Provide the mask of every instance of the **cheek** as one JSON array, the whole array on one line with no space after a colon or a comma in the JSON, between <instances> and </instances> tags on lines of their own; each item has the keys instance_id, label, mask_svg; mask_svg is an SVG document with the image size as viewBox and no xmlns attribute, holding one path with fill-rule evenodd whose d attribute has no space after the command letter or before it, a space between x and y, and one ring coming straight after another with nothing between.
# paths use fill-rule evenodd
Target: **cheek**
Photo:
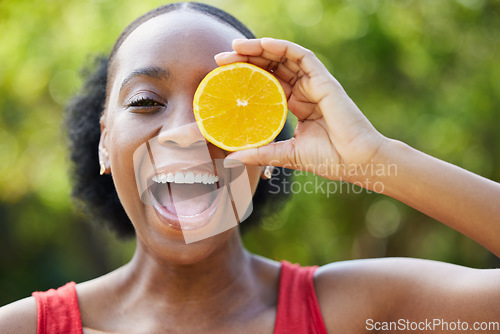
<instances>
[{"instance_id":1,"label":"cheek","mask_svg":"<svg viewBox=\"0 0 500 334\"><path fill-rule=\"evenodd\" d=\"M137 137L132 131L110 131L110 146L109 150L110 156L110 165L112 174L116 176L131 173L133 176L133 159L134 153L145 141Z\"/></svg>"},{"instance_id":2,"label":"cheek","mask_svg":"<svg viewBox=\"0 0 500 334\"><path fill-rule=\"evenodd\" d=\"M111 175L113 179L118 196L122 205L129 216L133 220L141 212L143 207L136 181L134 162L134 154L138 148L146 142L148 138L140 125L122 124L115 122L108 132L109 140L108 148L110 159Z\"/></svg>"},{"instance_id":3,"label":"cheek","mask_svg":"<svg viewBox=\"0 0 500 334\"><path fill-rule=\"evenodd\" d=\"M136 115L124 112L116 112L108 131L109 141L108 148L111 159L111 167L112 173L121 173L132 168L129 172L133 173L133 158L136 150L142 146L152 137L152 133L156 131L157 127L154 120L145 118L140 115Z\"/></svg>"}]
</instances>

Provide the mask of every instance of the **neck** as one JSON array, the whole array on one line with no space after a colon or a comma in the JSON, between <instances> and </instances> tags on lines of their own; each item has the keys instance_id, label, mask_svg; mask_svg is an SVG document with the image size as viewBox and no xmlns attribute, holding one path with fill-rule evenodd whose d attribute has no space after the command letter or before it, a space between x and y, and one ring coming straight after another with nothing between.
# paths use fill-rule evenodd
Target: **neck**
<instances>
[{"instance_id":1,"label":"neck","mask_svg":"<svg viewBox=\"0 0 500 334\"><path fill-rule=\"evenodd\" d=\"M214 304L220 307L226 301L234 303L234 295L243 297L250 295L255 283L251 273L251 256L243 248L239 233L235 230L225 243L197 262L186 264L173 263L151 253L145 245L138 239L137 248L133 258L128 265L123 268L122 277L123 286L127 291L128 296L132 305L137 305L137 302L145 301L151 306L162 306L166 308L173 305L177 307L186 303L195 308L213 308ZM248 291L248 295L244 291Z\"/></svg>"}]
</instances>

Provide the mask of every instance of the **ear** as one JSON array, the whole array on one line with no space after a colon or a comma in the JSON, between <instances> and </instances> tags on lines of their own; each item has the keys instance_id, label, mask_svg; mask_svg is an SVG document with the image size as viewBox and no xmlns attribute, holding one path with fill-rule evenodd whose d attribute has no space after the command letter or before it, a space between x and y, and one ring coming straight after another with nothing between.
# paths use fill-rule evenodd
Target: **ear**
<instances>
[{"instance_id":1,"label":"ear","mask_svg":"<svg viewBox=\"0 0 500 334\"><path fill-rule=\"evenodd\" d=\"M107 129L104 123L101 118L100 126L101 124L101 134L98 149L99 164L100 174L110 174L111 172L110 167L110 163L108 149L107 150L108 145L107 138L108 140L107 133Z\"/></svg>"}]
</instances>

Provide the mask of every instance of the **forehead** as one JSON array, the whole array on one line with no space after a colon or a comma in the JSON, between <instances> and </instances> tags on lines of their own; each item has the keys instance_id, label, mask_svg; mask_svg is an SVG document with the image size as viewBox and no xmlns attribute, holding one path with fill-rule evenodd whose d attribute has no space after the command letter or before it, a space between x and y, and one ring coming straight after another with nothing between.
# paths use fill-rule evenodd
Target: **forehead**
<instances>
[{"instance_id":1,"label":"forehead","mask_svg":"<svg viewBox=\"0 0 500 334\"><path fill-rule=\"evenodd\" d=\"M129 35L120 47L115 57L117 75L124 71L143 66L155 65L160 66L164 65L168 67L198 64L205 64L209 62L215 67L214 55L220 52L231 50L231 41L236 38L241 38L242 34L232 27L206 15L188 10L179 10L157 16L140 25Z\"/></svg>"}]
</instances>

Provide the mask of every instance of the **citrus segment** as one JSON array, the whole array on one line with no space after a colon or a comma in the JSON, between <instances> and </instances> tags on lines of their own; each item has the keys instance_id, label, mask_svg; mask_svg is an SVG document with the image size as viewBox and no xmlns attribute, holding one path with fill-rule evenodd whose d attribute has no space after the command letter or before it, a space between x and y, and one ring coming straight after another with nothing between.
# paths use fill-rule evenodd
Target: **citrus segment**
<instances>
[{"instance_id":1,"label":"citrus segment","mask_svg":"<svg viewBox=\"0 0 500 334\"><path fill-rule=\"evenodd\" d=\"M195 94L193 102L193 108L196 121L201 132L208 141L221 148L228 151L235 151L264 145L269 143L279 134L285 123L287 112L287 101L283 89L278 81L273 75L257 66L246 63L235 63L219 67L209 73L201 82Z\"/></svg>"}]
</instances>

